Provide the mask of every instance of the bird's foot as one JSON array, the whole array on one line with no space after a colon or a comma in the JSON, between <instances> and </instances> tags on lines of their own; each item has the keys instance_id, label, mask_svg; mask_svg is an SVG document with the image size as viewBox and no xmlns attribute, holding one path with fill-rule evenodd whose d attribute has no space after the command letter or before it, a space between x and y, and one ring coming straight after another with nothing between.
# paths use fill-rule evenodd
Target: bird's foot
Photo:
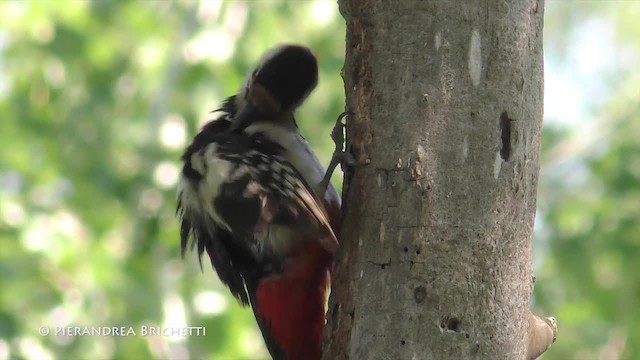
<instances>
[{"instance_id":1,"label":"bird's foot","mask_svg":"<svg viewBox=\"0 0 640 360\"><path fill-rule=\"evenodd\" d=\"M325 174L320 184L320 188L323 194L327 190L332 175L337 165L342 163L342 166L355 166L356 162L352 155L344 151L345 143L345 137L344 133L345 125L342 121L345 117L354 114L351 112L347 111L340 114L337 119L334 127L331 133L331 137L335 145L335 149L333 153L332 158Z\"/></svg>"}]
</instances>

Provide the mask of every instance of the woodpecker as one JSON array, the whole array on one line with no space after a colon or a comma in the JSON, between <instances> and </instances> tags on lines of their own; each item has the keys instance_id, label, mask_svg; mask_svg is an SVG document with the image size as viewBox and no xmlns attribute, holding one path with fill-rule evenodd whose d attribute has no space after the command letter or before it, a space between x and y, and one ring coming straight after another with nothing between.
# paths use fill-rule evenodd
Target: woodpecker
<instances>
[{"instance_id":1,"label":"woodpecker","mask_svg":"<svg viewBox=\"0 0 640 360\"><path fill-rule=\"evenodd\" d=\"M316 57L308 47L293 45L282 45L267 52L258 63L259 64L245 81L238 95L228 98L224 107L231 115L227 117L233 119L232 129L236 130L241 129L249 134L261 133L285 147L285 156L301 173L319 195L323 195L334 221L339 222L340 198L335 189L329 182L335 164L326 171L299 130L294 115L295 109L303 102L316 86L318 81L318 66ZM336 135L338 131L334 130L332 136L336 145L336 153L339 153ZM345 114L338 117L337 126L342 134L341 120Z\"/></svg>"},{"instance_id":2,"label":"woodpecker","mask_svg":"<svg viewBox=\"0 0 640 360\"><path fill-rule=\"evenodd\" d=\"M320 359L322 334L325 322L325 307L333 261L338 247L337 236L340 225L340 198L331 184L325 189L321 183L326 172L297 127L293 113L316 86L318 79L317 59L307 47L295 45L282 45L266 53L248 77L238 93L228 98L218 110L223 113L217 120L207 123L195 137L182 156L183 166L178 191L178 212L181 222L181 245L183 256L189 247L196 247L200 257L206 251L220 279L243 305L251 305L271 356L276 360Z\"/></svg>"}]
</instances>

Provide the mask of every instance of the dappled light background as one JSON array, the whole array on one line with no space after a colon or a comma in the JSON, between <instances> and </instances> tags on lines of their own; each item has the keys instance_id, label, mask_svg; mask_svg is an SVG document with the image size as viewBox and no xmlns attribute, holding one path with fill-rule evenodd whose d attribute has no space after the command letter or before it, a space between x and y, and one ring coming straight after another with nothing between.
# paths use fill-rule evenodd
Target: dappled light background
<instances>
[{"instance_id":1,"label":"dappled light background","mask_svg":"<svg viewBox=\"0 0 640 360\"><path fill-rule=\"evenodd\" d=\"M181 259L175 208L175 193L181 150L226 96L233 94L252 65L265 50L280 42L303 42L314 49L321 65L320 84L298 115L300 128L327 164L333 146L328 135L337 115L345 108L340 73L344 56L345 24L334 1L100 1L5 1L0 2L0 285L0 359L38 359L264 359L268 358L251 312L230 297L204 259L202 272L194 252ZM543 314L555 314L560 324L559 340L544 359L634 359L640 357L640 236L640 72L638 66L640 1L548 1L545 21L546 115L534 259L537 281L533 304ZM123 336L69 336L55 333L58 327L132 327L138 334ZM205 336L141 336L141 327L206 327ZM40 335L42 325L50 328L50 335Z\"/></svg>"},{"instance_id":2,"label":"dappled light background","mask_svg":"<svg viewBox=\"0 0 640 360\"><path fill-rule=\"evenodd\" d=\"M175 209L175 193L181 150L222 101L237 90L250 67L265 50L280 42L302 42L316 50L322 68L319 86L300 113L299 125L327 164L332 144L329 135L333 121L344 108L340 71L343 61L345 30L335 3L328 1L293 2L275 1L240 2L148 1L73 1L58 2L42 1L1 1L0 8L0 108L2 115L0 170L0 307L0 358L61 359L155 358L164 359L244 359L268 358L251 312L241 308L222 287L205 258L202 274L194 252L181 260ZM139 332L134 336L55 336L57 326L132 327ZM206 327L206 336L141 336L139 329L143 325L161 327ZM49 336L40 336L38 330L43 325L52 327Z\"/></svg>"}]
</instances>

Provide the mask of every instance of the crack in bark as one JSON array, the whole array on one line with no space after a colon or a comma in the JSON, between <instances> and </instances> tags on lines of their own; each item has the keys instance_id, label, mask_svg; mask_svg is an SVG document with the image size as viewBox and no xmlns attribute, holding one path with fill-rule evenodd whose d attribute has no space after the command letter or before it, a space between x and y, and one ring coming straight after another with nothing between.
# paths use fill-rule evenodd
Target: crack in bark
<instances>
[{"instance_id":1,"label":"crack in bark","mask_svg":"<svg viewBox=\"0 0 640 360\"><path fill-rule=\"evenodd\" d=\"M391 265L391 257L388 262L383 263L379 263L374 261L368 260L366 262L373 265L378 266L383 270L387 267Z\"/></svg>"}]
</instances>

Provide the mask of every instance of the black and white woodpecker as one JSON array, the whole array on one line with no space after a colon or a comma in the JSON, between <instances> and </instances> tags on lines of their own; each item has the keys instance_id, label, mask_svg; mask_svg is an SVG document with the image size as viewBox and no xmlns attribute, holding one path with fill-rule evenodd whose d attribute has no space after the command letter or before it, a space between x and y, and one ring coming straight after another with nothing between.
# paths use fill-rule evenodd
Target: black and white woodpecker
<instances>
[{"instance_id":1,"label":"black and white woodpecker","mask_svg":"<svg viewBox=\"0 0 640 360\"><path fill-rule=\"evenodd\" d=\"M340 198L331 184L321 184L326 172L297 127L293 112L316 86L318 79L317 59L307 47L295 45L284 45L267 52L247 79L238 94L227 99L219 110L224 113L217 119L205 125L195 137L182 156L183 166L178 192L178 211L181 221L181 247L184 254L190 243L197 248L200 255L206 251L220 279L243 304L251 304L269 351L275 360L320 359L322 334L325 322L325 303L330 280L330 274L338 244L336 236L340 226Z\"/></svg>"},{"instance_id":2,"label":"black and white woodpecker","mask_svg":"<svg viewBox=\"0 0 640 360\"><path fill-rule=\"evenodd\" d=\"M302 174L318 194L323 195L326 200L340 208L340 198L335 189L328 181L335 165L341 157L334 153L333 166L327 171L320 163L317 157L299 130L293 113L314 89L318 81L318 66L316 57L311 50L304 46L284 45L270 50L264 55L243 85L238 95L228 99L227 110L235 111L232 129L242 129L249 134L261 133L284 146L286 151L286 157ZM333 137L337 147L341 146L343 140L334 132ZM346 113L339 117L336 129L342 134L341 119Z\"/></svg>"}]
</instances>

